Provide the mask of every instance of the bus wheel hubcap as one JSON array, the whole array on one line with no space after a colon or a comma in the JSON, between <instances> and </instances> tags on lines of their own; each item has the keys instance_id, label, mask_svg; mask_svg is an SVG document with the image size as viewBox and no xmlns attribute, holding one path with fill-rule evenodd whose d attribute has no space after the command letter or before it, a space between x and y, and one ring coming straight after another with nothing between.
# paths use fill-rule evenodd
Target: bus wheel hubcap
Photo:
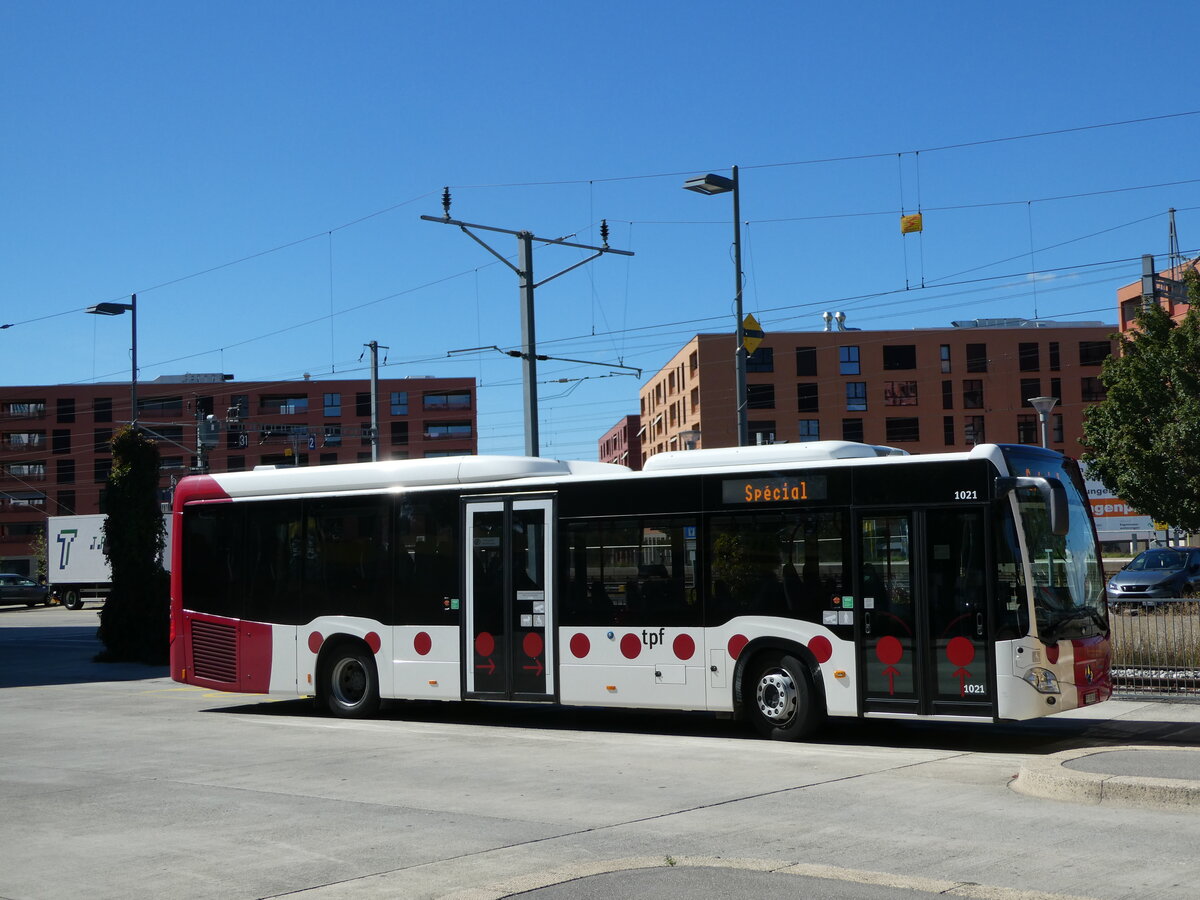
<instances>
[{"instance_id":1,"label":"bus wheel hubcap","mask_svg":"<svg viewBox=\"0 0 1200 900\"><path fill-rule=\"evenodd\" d=\"M795 712L797 704L797 692L795 684L790 674L782 670L774 670L764 674L757 685L757 702L759 711L767 720L777 723L784 723L791 719Z\"/></svg>"},{"instance_id":2,"label":"bus wheel hubcap","mask_svg":"<svg viewBox=\"0 0 1200 900\"><path fill-rule=\"evenodd\" d=\"M362 700L366 687L366 676L361 666L355 660L345 659L338 662L334 670L332 680L332 688L335 698L342 706L354 706Z\"/></svg>"}]
</instances>

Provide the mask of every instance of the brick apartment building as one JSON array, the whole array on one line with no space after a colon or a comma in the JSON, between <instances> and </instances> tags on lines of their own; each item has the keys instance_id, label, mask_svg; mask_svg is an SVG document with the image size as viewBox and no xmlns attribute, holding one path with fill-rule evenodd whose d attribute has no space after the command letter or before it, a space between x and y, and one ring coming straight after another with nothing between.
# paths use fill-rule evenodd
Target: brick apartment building
<instances>
[{"instance_id":1,"label":"brick apartment building","mask_svg":"<svg viewBox=\"0 0 1200 900\"><path fill-rule=\"evenodd\" d=\"M198 423L213 415L220 425L215 447L206 453L208 471L240 471L260 465L321 465L372 460L370 381L365 379L286 382L234 382L221 375L165 376L138 386L138 422L159 438L161 500L168 503L172 484L200 464L196 454ZM115 430L129 422L131 397L128 382L85 385L44 385L0 387L0 570L28 574L34 571L30 541L44 531L47 516L104 512L104 487L112 462L109 442ZM474 454L477 448L475 383L473 378L428 378L379 379L376 415L379 424L377 454L380 460Z\"/></svg>"},{"instance_id":2,"label":"brick apartment building","mask_svg":"<svg viewBox=\"0 0 1200 900\"><path fill-rule=\"evenodd\" d=\"M952 327L910 330L769 333L747 363L747 407L751 443L840 439L897 446L912 452L962 450L983 442L1041 443L1039 417L1026 400L1040 395L1059 398L1049 420L1049 447L1078 455L1084 408L1105 397L1099 378L1101 364L1113 351L1113 325L1096 322L1048 325L1019 319L984 319L954 322ZM686 344L640 391L642 459L666 450L737 445L731 334L699 334Z\"/></svg>"},{"instance_id":3,"label":"brick apartment building","mask_svg":"<svg viewBox=\"0 0 1200 900\"><path fill-rule=\"evenodd\" d=\"M600 439L598 446L598 461L625 465L635 470L640 470L642 461L641 442L641 417L636 414L623 418Z\"/></svg>"},{"instance_id":4,"label":"brick apartment building","mask_svg":"<svg viewBox=\"0 0 1200 900\"><path fill-rule=\"evenodd\" d=\"M1123 333L1132 330L1134 320L1149 296L1163 307L1174 321L1178 323L1190 309L1184 282L1184 274L1188 269L1200 270L1200 257L1180 265L1157 272L1153 285L1144 284L1140 281L1128 284L1118 289L1117 297L1120 320L1120 329Z\"/></svg>"}]
</instances>

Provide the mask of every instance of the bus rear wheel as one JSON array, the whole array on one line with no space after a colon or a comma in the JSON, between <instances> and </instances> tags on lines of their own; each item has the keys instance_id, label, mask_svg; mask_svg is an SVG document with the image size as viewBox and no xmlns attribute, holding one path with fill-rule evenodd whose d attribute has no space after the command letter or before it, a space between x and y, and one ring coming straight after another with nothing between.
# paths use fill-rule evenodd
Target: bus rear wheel
<instances>
[{"instance_id":1,"label":"bus rear wheel","mask_svg":"<svg viewBox=\"0 0 1200 900\"><path fill-rule=\"evenodd\" d=\"M372 716L379 709L380 701L378 678L374 658L366 648L353 645L345 645L335 649L323 667L319 703L335 716L343 718L363 718Z\"/></svg>"},{"instance_id":2,"label":"bus rear wheel","mask_svg":"<svg viewBox=\"0 0 1200 900\"><path fill-rule=\"evenodd\" d=\"M824 723L824 710L813 684L808 668L801 660L791 654L772 651L760 655L749 667L745 695L755 727L763 736L773 740L792 741L811 735Z\"/></svg>"}]
</instances>

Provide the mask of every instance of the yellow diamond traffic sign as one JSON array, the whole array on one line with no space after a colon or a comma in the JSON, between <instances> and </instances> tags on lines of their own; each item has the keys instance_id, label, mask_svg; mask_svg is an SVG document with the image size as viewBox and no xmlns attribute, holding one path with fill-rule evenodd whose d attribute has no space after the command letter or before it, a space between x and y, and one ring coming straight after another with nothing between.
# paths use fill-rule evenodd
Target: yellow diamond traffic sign
<instances>
[{"instance_id":1,"label":"yellow diamond traffic sign","mask_svg":"<svg viewBox=\"0 0 1200 900\"><path fill-rule=\"evenodd\" d=\"M761 326L752 314L747 314L743 321L743 346L748 354L753 354L762 342L765 336Z\"/></svg>"}]
</instances>

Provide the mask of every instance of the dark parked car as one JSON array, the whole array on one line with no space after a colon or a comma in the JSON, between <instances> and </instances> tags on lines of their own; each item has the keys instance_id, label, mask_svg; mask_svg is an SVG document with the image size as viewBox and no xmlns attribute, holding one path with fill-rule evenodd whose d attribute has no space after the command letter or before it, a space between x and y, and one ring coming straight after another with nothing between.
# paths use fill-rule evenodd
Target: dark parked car
<instances>
[{"instance_id":1,"label":"dark parked car","mask_svg":"<svg viewBox=\"0 0 1200 900\"><path fill-rule=\"evenodd\" d=\"M1107 586L1107 597L1110 604L1121 605L1154 605L1145 601L1178 598L1200 592L1200 548L1184 547L1180 548L1154 548L1143 551L1111 578Z\"/></svg>"},{"instance_id":2,"label":"dark parked car","mask_svg":"<svg viewBox=\"0 0 1200 900\"><path fill-rule=\"evenodd\" d=\"M22 575L4 573L0 575L0 605L24 604L31 607L40 603L44 605L49 603L49 590L47 586L36 582Z\"/></svg>"}]
</instances>

